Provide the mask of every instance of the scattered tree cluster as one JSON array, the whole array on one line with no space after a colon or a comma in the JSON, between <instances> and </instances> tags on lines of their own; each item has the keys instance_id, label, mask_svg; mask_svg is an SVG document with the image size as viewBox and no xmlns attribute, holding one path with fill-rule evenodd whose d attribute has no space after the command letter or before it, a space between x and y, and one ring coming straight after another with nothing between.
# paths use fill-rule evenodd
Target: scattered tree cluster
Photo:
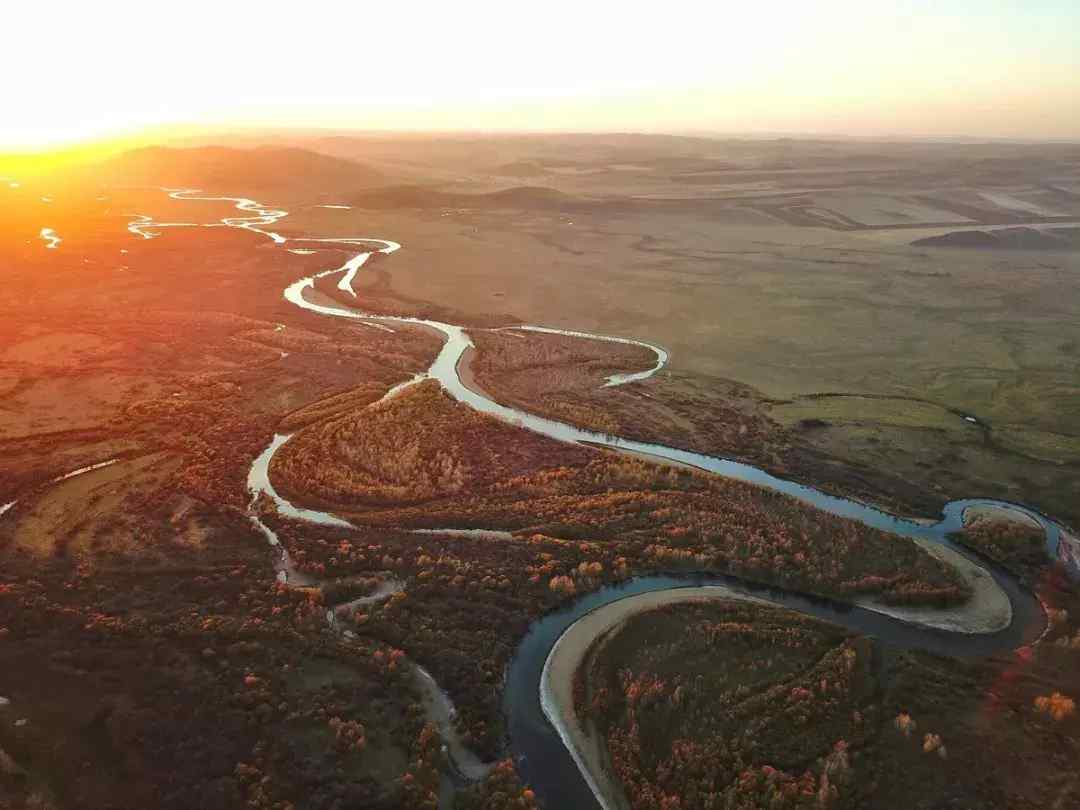
<instances>
[{"instance_id":1,"label":"scattered tree cluster","mask_svg":"<svg viewBox=\"0 0 1080 810\"><path fill-rule=\"evenodd\" d=\"M535 793L521 783L512 760L505 759L497 762L486 779L476 785L465 789L455 798L454 810L537 810L538 805Z\"/></svg>"},{"instance_id":2,"label":"scattered tree cluster","mask_svg":"<svg viewBox=\"0 0 1080 810\"><path fill-rule=\"evenodd\" d=\"M633 809L860 807L849 751L850 744L865 737L867 728L854 711L867 691L866 649L827 625L782 611L736 602L678 603L632 617L592 647L579 674L579 715L605 740L611 763Z\"/></svg>"},{"instance_id":3,"label":"scattered tree cluster","mask_svg":"<svg viewBox=\"0 0 1080 810\"><path fill-rule=\"evenodd\" d=\"M1005 520L983 519L966 525L962 530L953 534L953 538L1006 568L1030 583L1035 582L1044 568L1051 562L1046 549L1046 537L1041 527L1015 521Z\"/></svg>"}]
</instances>

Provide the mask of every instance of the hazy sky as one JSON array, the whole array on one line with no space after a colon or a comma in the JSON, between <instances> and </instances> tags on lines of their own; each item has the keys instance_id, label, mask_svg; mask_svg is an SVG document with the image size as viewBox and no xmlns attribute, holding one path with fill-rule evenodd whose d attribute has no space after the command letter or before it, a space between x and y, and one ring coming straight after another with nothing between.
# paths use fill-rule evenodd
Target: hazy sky
<instances>
[{"instance_id":1,"label":"hazy sky","mask_svg":"<svg viewBox=\"0 0 1080 810\"><path fill-rule=\"evenodd\" d=\"M168 4L106 0L51 3L39 0L7 4L0 56L4 108L0 145L34 146L161 123L238 124L380 128L716 131L1080 138L1080 0L948 0L886 3L867 0L597 2L550 0L541 3L370 1L247 2L190 0Z\"/></svg>"}]
</instances>

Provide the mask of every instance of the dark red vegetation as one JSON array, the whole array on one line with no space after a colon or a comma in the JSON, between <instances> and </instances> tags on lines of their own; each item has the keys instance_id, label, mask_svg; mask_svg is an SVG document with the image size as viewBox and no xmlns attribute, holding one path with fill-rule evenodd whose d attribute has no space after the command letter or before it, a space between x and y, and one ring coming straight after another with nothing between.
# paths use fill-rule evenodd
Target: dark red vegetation
<instances>
[{"instance_id":1,"label":"dark red vegetation","mask_svg":"<svg viewBox=\"0 0 1080 810\"><path fill-rule=\"evenodd\" d=\"M1070 764L1077 751L1075 713L1067 711L1069 697L1047 691L1047 680L1077 688L1063 645L1046 645L979 663L878 649L869 640L848 638L840 629L781 610L733 602L708 603L686 603L634 616L595 645L578 674L575 703L588 725L606 741L612 769L633 808L884 808L954 806L980 808L1037 806L1048 800L1068 807L1080 801L1080 789ZM1056 594L1075 605L1075 591Z\"/></svg>"},{"instance_id":2,"label":"dark red vegetation","mask_svg":"<svg viewBox=\"0 0 1080 810\"><path fill-rule=\"evenodd\" d=\"M1047 554L1045 534L1041 527L1005 520L987 520L978 521L953 534L955 540L974 549L984 556L996 562L1030 584L1034 584L1040 573L1050 561Z\"/></svg>"}]
</instances>

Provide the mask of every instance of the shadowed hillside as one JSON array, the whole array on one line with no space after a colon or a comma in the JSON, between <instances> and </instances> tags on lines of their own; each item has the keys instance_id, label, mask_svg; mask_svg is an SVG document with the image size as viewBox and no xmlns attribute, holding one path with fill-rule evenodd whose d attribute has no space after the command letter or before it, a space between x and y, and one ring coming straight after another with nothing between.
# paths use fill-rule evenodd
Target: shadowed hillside
<instances>
[{"instance_id":1,"label":"shadowed hillside","mask_svg":"<svg viewBox=\"0 0 1080 810\"><path fill-rule=\"evenodd\" d=\"M995 248L1007 248L1021 250L1075 250L1080 243L1080 230L1073 228L1059 228L1045 231L1024 227L1013 227L992 231L971 230L963 231L955 231L914 241L912 245L922 247Z\"/></svg>"},{"instance_id":2,"label":"shadowed hillside","mask_svg":"<svg viewBox=\"0 0 1080 810\"><path fill-rule=\"evenodd\" d=\"M533 186L519 186L488 193L470 194L446 192L420 186L408 186L384 187L355 195L348 200L354 206L372 209L422 208L517 209L541 209L564 210L575 207L595 205L596 201L578 198L555 189Z\"/></svg>"}]
</instances>

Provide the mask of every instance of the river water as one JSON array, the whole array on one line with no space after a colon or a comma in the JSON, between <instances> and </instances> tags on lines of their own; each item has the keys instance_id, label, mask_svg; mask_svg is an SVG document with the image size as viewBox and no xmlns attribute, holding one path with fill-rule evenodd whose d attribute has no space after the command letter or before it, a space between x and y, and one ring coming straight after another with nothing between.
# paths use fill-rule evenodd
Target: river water
<instances>
[{"instance_id":1,"label":"river water","mask_svg":"<svg viewBox=\"0 0 1080 810\"><path fill-rule=\"evenodd\" d=\"M1014 648L1036 640L1046 623L1036 598L1005 573L980 561L1012 603L1012 620L997 632L975 634L950 632L888 616L877 610L849 605L722 576L650 576L602 588L535 622L521 643L508 669L504 698L511 753L518 759L520 772L548 808L590 808L599 806L561 739L543 713L539 699L541 674L548 656L557 639L574 621L597 607L640 592L719 583L783 606L840 624L854 632L875 636L896 647L916 647L950 655L981 656ZM665 446L597 433L507 407L468 387L457 372L462 356L473 345L464 326L404 316L378 316L342 306L313 302L307 298L318 278L341 272L337 287L354 295L352 282L373 252L391 253L401 248L396 242L365 237L290 239L266 229L288 214L245 198L199 197L197 190L167 190L174 199L230 201L247 216L229 217L208 226L241 228L265 236L280 245L289 242L320 243L358 249L343 265L297 280L284 291L285 299L298 307L324 316L351 319L390 330L394 324L420 324L443 334L444 345L429 370L417 379L435 378L450 395L473 408L559 441L605 447L686 465L792 497L831 514L921 542L943 545L973 561L978 557L949 540L947 534L962 527L964 510L973 506L1002 506L1024 512L1045 529L1048 553L1056 557L1061 531L1053 521L1025 506L986 499L957 500L946 505L941 520L932 524L893 515L873 506L819 491L811 486L782 479L752 465ZM663 348L637 340L536 326L523 326L516 329L640 345L653 351L657 359L652 369L609 376L607 385L620 385L647 378L663 368L669 356ZM253 463L248 482L254 492L266 492L282 505L268 479L272 456L290 437L281 434ZM190 226L186 223L159 223L141 214L129 229L143 238L152 238L160 228ZM331 525L350 525L338 516L289 506L290 516Z\"/></svg>"}]
</instances>

